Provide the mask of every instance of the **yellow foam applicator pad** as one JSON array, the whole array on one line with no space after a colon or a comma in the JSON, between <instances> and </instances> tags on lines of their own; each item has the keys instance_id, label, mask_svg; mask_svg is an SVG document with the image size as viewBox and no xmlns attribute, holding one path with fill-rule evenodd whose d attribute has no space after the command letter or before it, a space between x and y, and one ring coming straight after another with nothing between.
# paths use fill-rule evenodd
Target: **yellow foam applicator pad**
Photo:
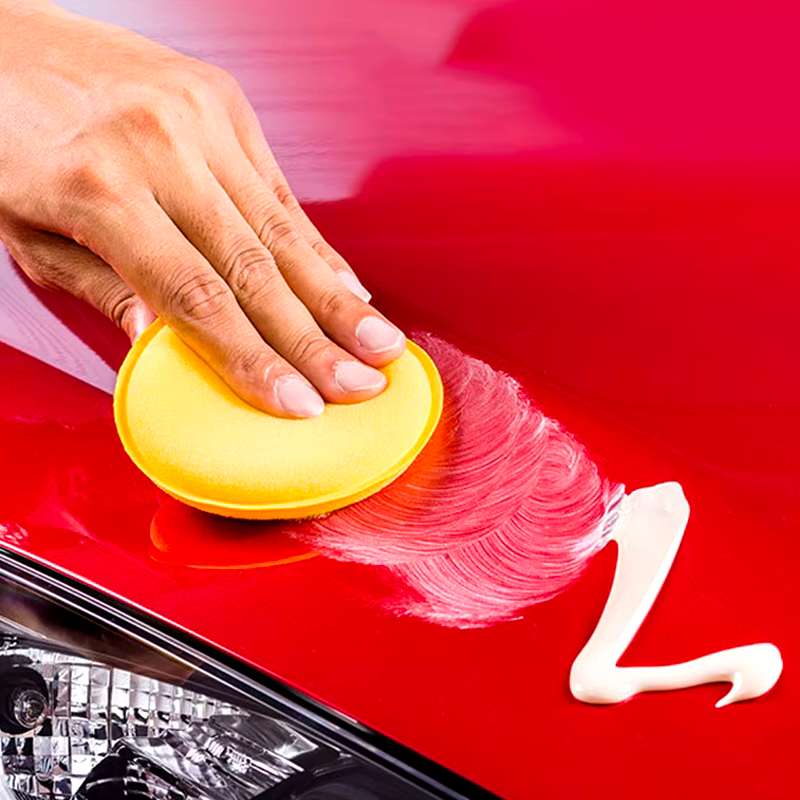
<instances>
[{"instance_id":1,"label":"yellow foam applicator pad","mask_svg":"<svg viewBox=\"0 0 800 800\"><path fill-rule=\"evenodd\" d=\"M361 500L389 484L407 468L429 440L441 415L443 396L442 383L433 362L422 349L410 342L405 354L382 370L388 379L387 389L375 398L352 405L328 404L320 417L302 420L278 418L257 410L238 398L205 362L158 320L136 342L120 370L114 398L115 422L124 447L137 466L165 492L194 507L220 515L251 519L300 518L322 514Z\"/></svg>"}]
</instances>

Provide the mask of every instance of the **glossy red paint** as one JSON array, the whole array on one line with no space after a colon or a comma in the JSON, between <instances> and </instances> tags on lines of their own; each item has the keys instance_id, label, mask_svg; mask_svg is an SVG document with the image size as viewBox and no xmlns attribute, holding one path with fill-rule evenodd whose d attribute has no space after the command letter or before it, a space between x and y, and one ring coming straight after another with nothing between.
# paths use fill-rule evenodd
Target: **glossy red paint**
<instances>
[{"instance_id":1,"label":"glossy red paint","mask_svg":"<svg viewBox=\"0 0 800 800\"><path fill-rule=\"evenodd\" d=\"M94 583L252 663L508 798L794 797L799 702L796 576L800 557L800 375L797 364L800 233L800 121L793 101L798 63L793 3L558 3L370 0L351 4L275 3L227 3L219 39L186 26L187 48L230 66L255 98L268 136L315 219L375 293L375 304L405 326L427 328L520 377L542 408L578 434L609 477L635 488L668 479L682 482L693 511L686 538L662 593L623 663L667 663L750 641L774 641L788 666L775 691L760 700L717 711L721 686L639 698L618 707L592 708L570 699L568 668L595 625L610 584L614 553L602 552L577 587L515 621L483 630L457 631L383 614L377 601L391 589L368 568L313 558L286 565L227 570L185 567L152 557L151 526L184 543L195 528L206 546L267 555L287 546L279 525L251 527L165 511L154 489L129 465L112 431L109 396L8 347L0 346L0 529L4 545ZM58 316L109 363L121 350L102 323L72 302L59 301Z\"/></svg>"},{"instance_id":2,"label":"glossy red paint","mask_svg":"<svg viewBox=\"0 0 800 800\"><path fill-rule=\"evenodd\" d=\"M440 339L415 333L411 336L429 354L439 371L444 389L444 407L436 432L408 470L386 489L335 514L299 525L292 534L323 554L339 560L384 567L399 588L391 610L451 627L476 627L516 619L520 611L558 595L578 580L593 557L607 543L625 488L606 480L580 442L554 420L543 415L514 379Z\"/></svg>"}]
</instances>

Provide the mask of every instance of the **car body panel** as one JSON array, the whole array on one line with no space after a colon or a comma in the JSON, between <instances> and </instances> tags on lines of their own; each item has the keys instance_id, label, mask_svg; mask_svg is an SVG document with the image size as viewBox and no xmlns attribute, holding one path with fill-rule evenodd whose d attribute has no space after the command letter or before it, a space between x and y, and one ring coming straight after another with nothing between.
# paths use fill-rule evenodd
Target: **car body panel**
<instances>
[{"instance_id":1,"label":"car body panel","mask_svg":"<svg viewBox=\"0 0 800 800\"><path fill-rule=\"evenodd\" d=\"M227 4L224 11L206 0L203 23L170 24L168 41L230 67L255 99L265 130L312 217L375 293L374 304L407 329L431 330L519 378L542 408L577 434L606 474L633 489L666 480L679 480L693 509L686 537L656 605L622 661L626 664L670 663L739 644L770 640L781 648L788 669L776 688L762 699L717 711L720 686L638 697L620 706L594 708L570 698L568 668L595 626L610 585L615 553L607 547L572 590L510 622L479 630L448 629L385 612L382 601L395 590L385 575L369 567L312 556L274 525L217 522L160 496L127 460L112 427L108 377L126 351L124 339L84 306L30 286L3 260L4 285L18 287L12 303L0 301L0 359L0 536L3 545L106 591L224 650L507 798L791 797L796 792L797 690L792 665L800 653L796 625L796 572L800 557L800 374L796 367L800 239L800 147L792 97L797 56L788 40L789 4L747 4L749 17L719 4L651 6L570 1L563 4L372 0L345 13L311 3Z\"/></svg>"}]
</instances>

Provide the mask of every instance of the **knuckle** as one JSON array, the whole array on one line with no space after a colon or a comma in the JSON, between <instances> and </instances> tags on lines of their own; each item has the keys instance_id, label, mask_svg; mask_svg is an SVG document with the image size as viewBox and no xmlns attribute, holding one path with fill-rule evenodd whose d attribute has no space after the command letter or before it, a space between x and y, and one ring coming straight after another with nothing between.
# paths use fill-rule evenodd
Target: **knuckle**
<instances>
[{"instance_id":1,"label":"knuckle","mask_svg":"<svg viewBox=\"0 0 800 800\"><path fill-rule=\"evenodd\" d=\"M238 82L232 74L223 68L216 65L206 63L202 63L200 68L201 74L205 82L210 85L227 92L234 92L240 90L240 86Z\"/></svg>"},{"instance_id":2,"label":"knuckle","mask_svg":"<svg viewBox=\"0 0 800 800\"><path fill-rule=\"evenodd\" d=\"M128 104L118 112L118 120L128 133L140 140L150 143L154 142L171 149L175 148L177 144L177 137L168 103L157 97L149 97ZM182 90L182 97L190 97L193 91L185 86Z\"/></svg>"},{"instance_id":3,"label":"knuckle","mask_svg":"<svg viewBox=\"0 0 800 800\"><path fill-rule=\"evenodd\" d=\"M115 201L121 197L119 187L113 176L112 170L100 160L81 159L64 169L58 179L58 189L67 196L80 201L111 200Z\"/></svg>"},{"instance_id":4,"label":"knuckle","mask_svg":"<svg viewBox=\"0 0 800 800\"><path fill-rule=\"evenodd\" d=\"M192 82L187 81L175 87L173 91L174 96L183 106L193 112L197 113L204 107L206 100L206 94L205 87L200 81Z\"/></svg>"},{"instance_id":5,"label":"knuckle","mask_svg":"<svg viewBox=\"0 0 800 800\"><path fill-rule=\"evenodd\" d=\"M181 318L196 321L206 321L220 315L226 307L228 300L229 290L227 286L219 277L193 274L172 284L168 290L167 303L169 308Z\"/></svg>"},{"instance_id":6,"label":"knuckle","mask_svg":"<svg viewBox=\"0 0 800 800\"><path fill-rule=\"evenodd\" d=\"M291 361L297 364L307 364L323 360L331 351L332 347L331 343L318 332L314 331L303 331L296 338L291 349Z\"/></svg>"},{"instance_id":7,"label":"knuckle","mask_svg":"<svg viewBox=\"0 0 800 800\"><path fill-rule=\"evenodd\" d=\"M330 265L335 268L344 262L341 256L324 240L315 238L311 242L311 246L316 254Z\"/></svg>"},{"instance_id":8,"label":"knuckle","mask_svg":"<svg viewBox=\"0 0 800 800\"><path fill-rule=\"evenodd\" d=\"M198 118L206 118L210 115L218 112L220 93L217 89L220 80L214 76L217 68L198 62L198 69L182 73L179 82L172 83L170 95L179 102L179 107L187 110Z\"/></svg>"},{"instance_id":9,"label":"knuckle","mask_svg":"<svg viewBox=\"0 0 800 800\"><path fill-rule=\"evenodd\" d=\"M333 254L333 249L325 241L318 239L316 239L311 242L312 249L321 257L328 260Z\"/></svg>"},{"instance_id":10,"label":"knuckle","mask_svg":"<svg viewBox=\"0 0 800 800\"><path fill-rule=\"evenodd\" d=\"M231 256L226 259L223 268L228 284L236 296L241 298L252 299L268 290L277 276L277 267L271 254L264 247L245 246L234 250Z\"/></svg>"},{"instance_id":11,"label":"knuckle","mask_svg":"<svg viewBox=\"0 0 800 800\"><path fill-rule=\"evenodd\" d=\"M300 205L299 202L289 187L286 183L280 182L273 189L273 193L282 206L289 211L295 211L300 209Z\"/></svg>"},{"instance_id":12,"label":"knuckle","mask_svg":"<svg viewBox=\"0 0 800 800\"><path fill-rule=\"evenodd\" d=\"M352 293L344 289L335 288L327 291L320 295L315 305L315 315L322 319L328 320L338 318L344 314L353 307L353 298Z\"/></svg>"},{"instance_id":13,"label":"knuckle","mask_svg":"<svg viewBox=\"0 0 800 800\"><path fill-rule=\"evenodd\" d=\"M106 316L114 322L117 327L124 329L126 323L133 312L137 304L137 298L132 294L128 294L120 296L109 297L102 307Z\"/></svg>"},{"instance_id":14,"label":"knuckle","mask_svg":"<svg viewBox=\"0 0 800 800\"><path fill-rule=\"evenodd\" d=\"M233 360L233 372L241 381L248 382L265 382L273 369L273 363L277 359L270 359L267 353L257 349L248 349L242 351L234 356Z\"/></svg>"},{"instance_id":15,"label":"knuckle","mask_svg":"<svg viewBox=\"0 0 800 800\"><path fill-rule=\"evenodd\" d=\"M281 221L268 229L264 242L269 249L288 247L296 243L300 240L300 234L290 222L286 221Z\"/></svg>"},{"instance_id":16,"label":"knuckle","mask_svg":"<svg viewBox=\"0 0 800 800\"><path fill-rule=\"evenodd\" d=\"M300 240L300 234L290 220L286 219L282 208L277 210L271 210L265 213L262 222L258 227L257 231L259 238L269 250L288 247Z\"/></svg>"},{"instance_id":17,"label":"knuckle","mask_svg":"<svg viewBox=\"0 0 800 800\"><path fill-rule=\"evenodd\" d=\"M124 216L132 201L132 193L126 193L117 172L101 159L94 160L82 159L60 170L55 179L55 196L58 200L47 200L50 205L57 203L52 213L62 220L69 236L82 246L91 247L98 235L98 231L106 226L115 224L119 218Z\"/></svg>"}]
</instances>

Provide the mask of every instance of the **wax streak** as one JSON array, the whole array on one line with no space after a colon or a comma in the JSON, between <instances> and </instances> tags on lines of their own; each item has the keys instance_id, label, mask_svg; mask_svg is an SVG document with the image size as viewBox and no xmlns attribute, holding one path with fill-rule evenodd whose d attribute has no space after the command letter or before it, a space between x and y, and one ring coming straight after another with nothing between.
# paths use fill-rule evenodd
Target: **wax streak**
<instances>
[{"instance_id":1,"label":"wax streak","mask_svg":"<svg viewBox=\"0 0 800 800\"><path fill-rule=\"evenodd\" d=\"M436 362L445 386L445 406L442 421L428 446L402 477L374 496L322 519L299 525L293 533L317 551L334 558L382 566L390 572L401 590L390 604L393 610L450 626L473 627L514 618L521 609L554 596L579 578L591 557L606 543L622 490L602 477L583 446L557 422L544 415L515 380L435 337L420 334L414 337Z\"/></svg>"}]
</instances>

